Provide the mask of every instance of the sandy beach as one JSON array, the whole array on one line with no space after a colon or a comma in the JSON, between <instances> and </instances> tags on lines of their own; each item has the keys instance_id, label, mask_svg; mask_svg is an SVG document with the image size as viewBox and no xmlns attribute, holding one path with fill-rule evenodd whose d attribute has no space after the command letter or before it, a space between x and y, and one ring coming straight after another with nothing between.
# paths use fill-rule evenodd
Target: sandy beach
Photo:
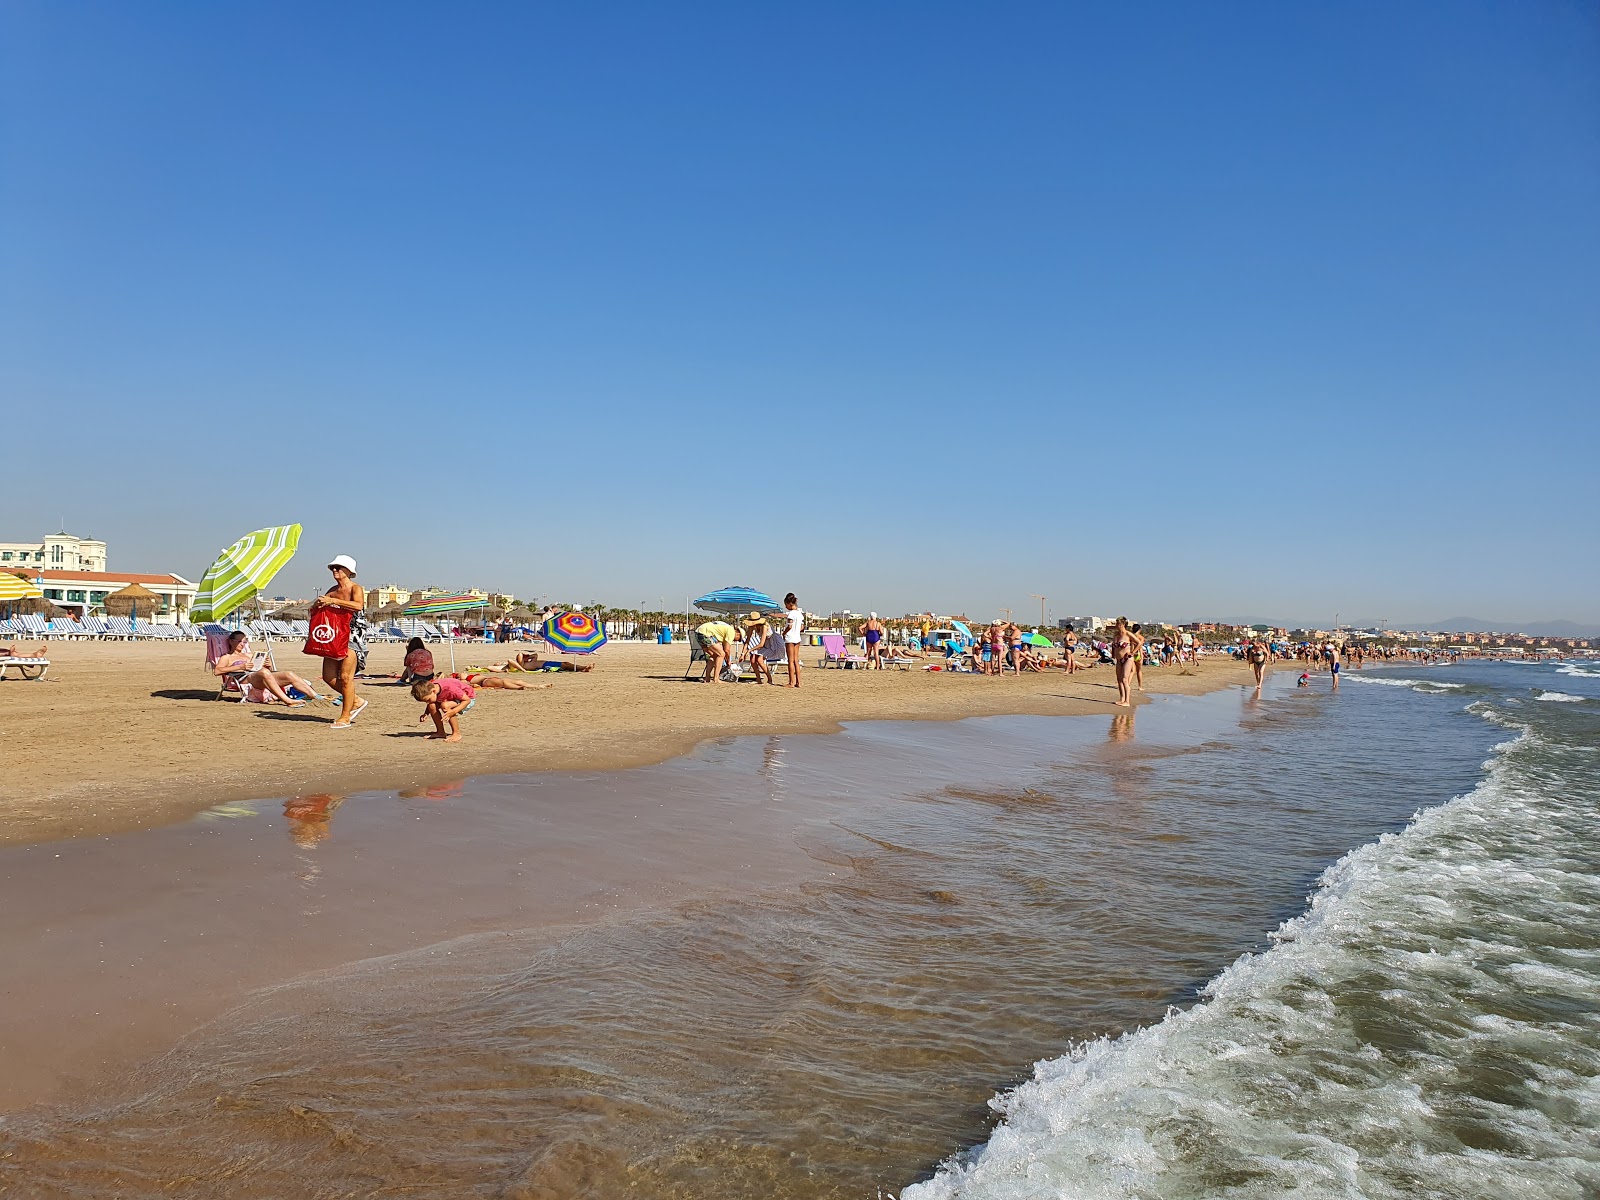
<instances>
[{"instance_id":1,"label":"sandy beach","mask_svg":"<svg viewBox=\"0 0 1600 1200\"><path fill-rule=\"evenodd\" d=\"M51 644L48 682L0 682L0 719L6 732L7 768L0 784L1 844L19 844L158 826L231 800L362 789L416 787L465 776L518 771L611 769L666 760L705 739L754 733L825 732L854 720L949 719L999 713L1066 715L1115 712L1113 671L1105 665L1069 678L1062 672L998 679L927 672L806 670L801 690L745 684L708 686L684 681L687 647L613 643L593 658L593 673L521 677L554 682L548 691L483 693L464 723L464 741L449 746L428 739L409 689L376 679L362 682L370 705L350 732L329 732L336 709L323 702L303 709L219 702L199 644L63 642ZM1248 667L1220 656L1191 671L1146 669L1148 692L1194 694L1249 682ZM491 644L457 647L458 669L502 660L505 649ZM296 645L278 645L279 666L314 678L320 661L303 656ZM398 671L403 648L399 643L374 645L369 672ZM443 670L448 651L434 647ZM807 648L808 667L821 652Z\"/></svg>"}]
</instances>

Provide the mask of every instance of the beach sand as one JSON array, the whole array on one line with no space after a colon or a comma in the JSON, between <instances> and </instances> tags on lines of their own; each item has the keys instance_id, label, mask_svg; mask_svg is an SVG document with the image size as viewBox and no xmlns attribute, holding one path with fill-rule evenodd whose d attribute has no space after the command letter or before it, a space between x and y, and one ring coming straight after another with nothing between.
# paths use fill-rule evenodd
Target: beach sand
<instances>
[{"instance_id":1,"label":"beach sand","mask_svg":"<svg viewBox=\"0 0 1600 1200\"><path fill-rule=\"evenodd\" d=\"M613 643L592 658L593 673L517 677L555 684L533 692L480 692L479 704L463 719L463 741L452 745L430 740L408 688L373 679L359 685L370 704L351 731L329 731L338 710L325 702L300 709L219 702L199 644L151 642L52 642L48 682L0 681L0 722L5 731L5 771L0 780L0 844L19 844L158 826L229 800L418 786L466 776L518 771L610 769L663 761L705 739L753 733L826 732L855 720L948 719L999 713L1066 715L1115 712L1113 670L1105 665L1070 678L1061 672L998 679L912 670L850 671L809 669L821 651L806 647L802 689L744 684L707 686L683 681L688 647ZM1250 682L1248 667L1220 655L1183 674L1175 667L1145 670L1148 692L1195 694ZM296 644L277 644L278 666L316 680L320 661L303 655ZM457 669L503 660L504 646L468 645L456 649ZM377 644L367 664L370 672L398 671L403 645ZM441 670L448 670L448 649L432 647Z\"/></svg>"}]
</instances>

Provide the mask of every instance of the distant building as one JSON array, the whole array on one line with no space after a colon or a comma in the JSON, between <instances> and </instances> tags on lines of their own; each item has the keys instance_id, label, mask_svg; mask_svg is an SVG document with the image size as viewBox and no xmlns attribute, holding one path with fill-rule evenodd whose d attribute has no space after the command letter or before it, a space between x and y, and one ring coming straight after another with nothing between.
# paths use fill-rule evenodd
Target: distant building
<instances>
[{"instance_id":1,"label":"distant building","mask_svg":"<svg viewBox=\"0 0 1600 1200\"><path fill-rule=\"evenodd\" d=\"M1058 628L1063 629L1071 628L1079 632L1095 633L1105 628L1109 622L1106 619L1094 616L1070 616L1058 618Z\"/></svg>"},{"instance_id":2,"label":"distant building","mask_svg":"<svg viewBox=\"0 0 1600 1200\"><path fill-rule=\"evenodd\" d=\"M413 594L410 590L393 583L381 585L369 592L370 602L374 607L382 607L392 603L403 605L408 604Z\"/></svg>"},{"instance_id":3,"label":"distant building","mask_svg":"<svg viewBox=\"0 0 1600 1200\"><path fill-rule=\"evenodd\" d=\"M34 543L0 542L0 570L8 570L32 581L55 606L78 616L102 614L105 597L136 582L161 597L163 606L151 618L157 623L171 624L186 620L199 588L185 577L170 573L163 574L107 571L107 543L61 532Z\"/></svg>"},{"instance_id":4,"label":"distant building","mask_svg":"<svg viewBox=\"0 0 1600 1200\"><path fill-rule=\"evenodd\" d=\"M33 577L46 598L62 609L76 610L76 616L104 613L103 602L108 594L138 583L161 597L164 605L150 618L158 624L174 624L186 621L198 591L197 585L179 575L119 572L62 571L42 570Z\"/></svg>"},{"instance_id":5,"label":"distant building","mask_svg":"<svg viewBox=\"0 0 1600 1200\"><path fill-rule=\"evenodd\" d=\"M61 532L44 538L39 542L0 542L0 569L9 564L25 565L54 570L102 572L106 570L106 543Z\"/></svg>"}]
</instances>

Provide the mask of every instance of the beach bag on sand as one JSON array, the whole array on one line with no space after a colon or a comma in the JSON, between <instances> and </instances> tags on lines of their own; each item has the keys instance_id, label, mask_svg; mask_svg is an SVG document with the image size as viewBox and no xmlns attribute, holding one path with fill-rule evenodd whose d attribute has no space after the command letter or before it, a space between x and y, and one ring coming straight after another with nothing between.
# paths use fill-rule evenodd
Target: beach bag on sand
<instances>
[{"instance_id":1,"label":"beach bag on sand","mask_svg":"<svg viewBox=\"0 0 1600 1200\"><path fill-rule=\"evenodd\" d=\"M308 637L303 652L308 655L341 660L348 655L352 615L348 610L329 607L320 607L311 614Z\"/></svg>"}]
</instances>

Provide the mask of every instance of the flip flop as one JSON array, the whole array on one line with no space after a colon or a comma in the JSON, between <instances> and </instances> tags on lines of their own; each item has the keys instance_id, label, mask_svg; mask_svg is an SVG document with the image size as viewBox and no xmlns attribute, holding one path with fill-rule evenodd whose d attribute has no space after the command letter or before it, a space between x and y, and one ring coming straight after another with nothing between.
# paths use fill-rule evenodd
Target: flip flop
<instances>
[{"instance_id":1,"label":"flip flop","mask_svg":"<svg viewBox=\"0 0 1600 1200\"><path fill-rule=\"evenodd\" d=\"M349 722L353 724L354 720L361 714L370 702L364 699L360 703L349 716Z\"/></svg>"}]
</instances>

